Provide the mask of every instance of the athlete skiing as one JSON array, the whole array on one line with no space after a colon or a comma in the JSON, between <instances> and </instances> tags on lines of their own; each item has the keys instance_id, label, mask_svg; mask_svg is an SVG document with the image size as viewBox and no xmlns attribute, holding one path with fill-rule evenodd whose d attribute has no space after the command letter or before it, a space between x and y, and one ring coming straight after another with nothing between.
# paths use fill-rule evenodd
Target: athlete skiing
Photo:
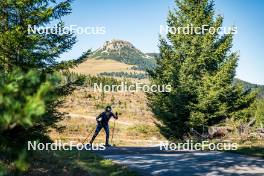
<instances>
[{"instance_id":1,"label":"athlete skiing","mask_svg":"<svg viewBox=\"0 0 264 176\"><path fill-rule=\"evenodd\" d=\"M98 117L96 117L97 124L96 129L92 138L89 143L90 143L91 146L97 135L98 135L102 128L104 128L104 130L106 134L106 138L105 145L106 147L111 146L109 143L109 136L110 134L109 129L109 125L108 123L111 118L112 117L116 119L118 119L118 114L116 113L115 115L112 111L112 110L111 106L107 106L105 109L105 111L101 113Z\"/></svg>"}]
</instances>

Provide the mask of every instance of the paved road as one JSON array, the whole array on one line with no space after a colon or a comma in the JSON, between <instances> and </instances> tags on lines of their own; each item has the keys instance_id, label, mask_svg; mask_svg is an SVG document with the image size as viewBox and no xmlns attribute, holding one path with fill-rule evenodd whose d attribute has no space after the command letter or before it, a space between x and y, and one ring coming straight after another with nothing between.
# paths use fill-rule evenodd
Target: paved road
<instances>
[{"instance_id":1,"label":"paved road","mask_svg":"<svg viewBox=\"0 0 264 176\"><path fill-rule=\"evenodd\" d=\"M264 159L259 158L255 157L250 157L237 154L229 153L218 152L214 151L210 152L184 151L186 152L172 151L161 151L156 147L111 147L113 148L108 148L104 151L93 151L96 153L114 161L114 162L126 165L144 175L170 176L174 176L181 175L179 176L190 175L205 175L209 176L218 175L251 175L257 176L259 175L264 176Z\"/></svg>"}]
</instances>

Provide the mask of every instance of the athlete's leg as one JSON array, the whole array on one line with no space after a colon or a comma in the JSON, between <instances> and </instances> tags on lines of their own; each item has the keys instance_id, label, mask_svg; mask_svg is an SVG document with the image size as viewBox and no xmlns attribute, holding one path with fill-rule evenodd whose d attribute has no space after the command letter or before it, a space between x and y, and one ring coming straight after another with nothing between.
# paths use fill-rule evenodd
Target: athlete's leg
<instances>
[{"instance_id":1,"label":"athlete's leg","mask_svg":"<svg viewBox=\"0 0 264 176\"><path fill-rule=\"evenodd\" d=\"M106 140L105 144L108 145L109 143L109 134L110 136L109 131L109 125L107 124L108 125L104 125L103 127L105 131L106 135Z\"/></svg>"}]
</instances>

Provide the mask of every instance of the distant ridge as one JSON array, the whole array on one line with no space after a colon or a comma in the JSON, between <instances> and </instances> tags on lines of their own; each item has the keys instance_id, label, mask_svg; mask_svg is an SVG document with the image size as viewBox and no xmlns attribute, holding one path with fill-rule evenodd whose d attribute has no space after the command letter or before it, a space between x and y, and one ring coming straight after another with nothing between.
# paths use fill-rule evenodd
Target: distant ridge
<instances>
[{"instance_id":1,"label":"distant ridge","mask_svg":"<svg viewBox=\"0 0 264 176\"><path fill-rule=\"evenodd\" d=\"M264 85L255 84L244 81L236 78L234 81L234 83L237 83L242 84L245 90L253 89L254 90L258 89L259 90L259 94L258 94L260 98L264 98Z\"/></svg>"}]
</instances>

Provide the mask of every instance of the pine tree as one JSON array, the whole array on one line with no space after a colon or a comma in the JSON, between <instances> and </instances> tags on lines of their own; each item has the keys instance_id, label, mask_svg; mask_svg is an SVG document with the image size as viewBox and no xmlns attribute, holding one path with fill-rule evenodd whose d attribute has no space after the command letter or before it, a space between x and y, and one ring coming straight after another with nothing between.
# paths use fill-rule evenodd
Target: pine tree
<instances>
[{"instance_id":1,"label":"pine tree","mask_svg":"<svg viewBox=\"0 0 264 176\"><path fill-rule=\"evenodd\" d=\"M64 52L70 49L77 39L72 33L52 32L42 33L29 31L29 26L38 28L51 26L51 22L57 23L57 30L64 30L64 24L61 19L63 16L68 15L71 11L71 0L60 1L52 0L0 0L0 150L1 160L8 162L5 164L15 164L21 171L27 168L24 160L26 159L25 148L28 140L51 141L47 135L47 131L50 126L56 128L55 123L63 118L63 115L57 111L57 107L61 102L60 96L69 94L73 89L73 83L80 81L78 80L64 84L60 81L58 71L67 71L68 68L72 67L84 60L83 56L76 60L72 60L58 63L56 59ZM88 51L84 54L87 56L91 51ZM22 160L15 161L18 158Z\"/></svg>"},{"instance_id":2,"label":"pine tree","mask_svg":"<svg viewBox=\"0 0 264 176\"><path fill-rule=\"evenodd\" d=\"M64 29L64 24L60 19L71 12L70 0L68 0L58 3L54 0L30 0L26 1L22 0L1 0L0 7L1 11L0 12L0 57L1 63L5 65L5 68L10 70L15 66L17 66L24 70L27 70L31 68L38 68L42 69L48 67L48 66L57 64L56 60L61 54L70 49L75 42L75 38L72 33L63 33L58 31L60 29ZM53 28L53 31L57 30L57 34L50 31L45 33L35 32L29 29L44 27L55 27L51 25L51 20L55 20L58 21L57 28Z\"/></svg>"},{"instance_id":3,"label":"pine tree","mask_svg":"<svg viewBox=\"0 0 264 176\"><path fill-rule=\"evenodd\" d=\"M160 56L157 62L157 67L149 73L152 84L169 84L173 87L171 92L157 93L150 93L148 97L150 105L155 115L163 124L159 126L164 135L169 138L182 138L193 129L201 132L208 127L219 123L228 118L240 118L244 115L242 110L250 106L255 98L255 93L249 92L244 92L242 86L233 84L238 58L238 54L230 51L233 37L232 30L228 33L224 34L210 32L205 30L204 33L192 32L194 33L185 34L179 29L178 33L168 32L167 39L160 38ZM214 10L214 2L206 0L176 0L177 8L169 12L167 21L168 27L174 28L181 27L201 27L205 24L208 30L211 27L216 29L222 26L223 20L222 16L216 16Z\"/></svg>"}]
</instances>

